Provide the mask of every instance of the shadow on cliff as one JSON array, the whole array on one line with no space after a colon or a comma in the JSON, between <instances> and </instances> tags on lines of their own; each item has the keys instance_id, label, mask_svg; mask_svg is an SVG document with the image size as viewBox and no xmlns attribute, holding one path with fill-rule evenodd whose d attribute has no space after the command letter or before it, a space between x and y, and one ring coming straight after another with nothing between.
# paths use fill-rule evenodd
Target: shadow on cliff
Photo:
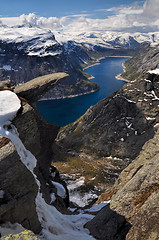
<instances>
[{"instance_id":1,"label":"shadow on cliff","mask_svg":"<svg viewBox=\"0 0 159 240\"><path fill-rule=\"evenodd\" d=\"M63 151L68 152L68 150L76 151L77 152L84 151L88 154L95 155L99 157L103 157L112 156L122 158L122 159L127 158L134 159L138 155L141 150L144 143L154 136L154 121L148 121L145 116L144 109L138 107L136 103L131 100L121 89L119 93L119 91L112 94L108 97L102 100L95 105L88 109L86 113L79 119L75 123L70 124L59 132L57 140L57 144ZM151 115L150 111L148 115ZM58 162L58 156L56 160ZM150 109L145 109L148 111Z\"/></svg>"},{"instance_id":2,"label":"shadow on cliff","mask_svg":"<svg viewBox=\"0 0 159 240\"><path fill-rule=\"evenodd\" d=\"M131 227L131 223L127 222L124 216L118 214L114 211L110 209L109 205L107 205L90 221L85 224L85 228L88 228L91 234L95 239L106 240L123 240L125 239L127 234Z\"/></svg>"}]
</instances>

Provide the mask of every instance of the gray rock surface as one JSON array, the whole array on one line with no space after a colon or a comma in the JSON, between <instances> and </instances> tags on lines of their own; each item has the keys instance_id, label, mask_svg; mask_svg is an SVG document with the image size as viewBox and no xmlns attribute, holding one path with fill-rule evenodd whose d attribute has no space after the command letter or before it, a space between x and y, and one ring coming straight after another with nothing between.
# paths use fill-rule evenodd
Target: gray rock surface
<instances>
[{"instance_id":1,"label":"gray rock surface","mask_svg":"<svg viewBox=\"0 0 159 240\"><path fill-rule=\"evenodd\" d=\"M126 239L130 240L131 239L153 239L157 240L159 237L159 231L158 227L159 223L159 163L159 153L158 155L159 147L159 129L153 139L149 140L144 146L140 154L127 168L123 170L114 186L114 192L116 192L113 196L111 202L110 207L118 213L125 216L133 226L128 234Z\"/></svg>"},{"instance_id":2,"label":"gray rock surface","mask_svg":"<svg viewBox=\"0 0 159 240\"><path fill-rule=\"evenodd\" d=\"M126 235L128 232L131 226L126 220L124 217L118 214L110 209L109 205L106 205L96 216L96 217L91 220L92 221L86 223L84 227L88 228L91 234L92 235L93 235L95 239L106 240L121 240L125 239Z\"/></svg>"},{"instance_id":3,"label":"gray rock surface","mask_svg":"<svg viewBox=\"0 0 159 240\"><path fill-rule=\"evenodd\" d=\"M69 74L61 73L53 73L55 74L50 74L39 77L36 78L32 80L21 85L15 87L14 92L18 95L25 98L31 103L33 104L34 103L41 98L47 92L54 87L60 82L69 76L67 75Z\"/></svg>"},{"instance_id":4,"label":"gray rock surface","mask_svg":"<svg viewBox=\"0 0 159 240\"><path fill-rule=\"evenodd\" d=\"M37 185L33 176L22 163L12 143L6 138L0 136L0 188L4 193L3 197L0 198L0 223L8 222L19 223L24 227L31 230L36 233L41 232L41 226L36 212L35 199L37 195ZM37 166L35 171L41 184L41 191L47 203L50 203L50 193L54 192L57 199L54 205L61 211L65 211L66 207L65 199L58 198L57 191L55 186L47 184L52 179L50 169L52 156L53 152L51 147L52 143L56 137L59 127L46 122L39 114L27 101L27 99L34 104L35 97L38 91L43 95L48 88L48 76L40 79L40 83L37 83L41 86L42 90L33 87L36 85L35 81L32 81L29 88L29 81L26 87L28 91L25 92L25 99L20 96L22 106L13 122L18 131L20 139L21 139L24 145L37 159ZM66 77L66 74L62 73L53 77L57 83L60 78ZM21 94L21 90L19 90L19 95ZM23 85L21 89L23 90Z\"/></svg>"},{"instance_id":5,"label":"gray rock surface","mask_svg":"<svg viewBox=\"0 0 159 240\"><path fill-rule=\"evenodd\" d=\"M110 239L114 240L118 239L135 240L159 240L159 173L159 129L154 137L145 143L142 150L137 158L126 168L122 172L119 176L115 184L112 189L112 196L110 204L110 208L107 206L100 211L92 220L85 225L90 231L93 236L97 239L103 240ZM102 201L108 200L108 194L105 194L105 200L103 195Z\"/></svg>"}]
</instances>

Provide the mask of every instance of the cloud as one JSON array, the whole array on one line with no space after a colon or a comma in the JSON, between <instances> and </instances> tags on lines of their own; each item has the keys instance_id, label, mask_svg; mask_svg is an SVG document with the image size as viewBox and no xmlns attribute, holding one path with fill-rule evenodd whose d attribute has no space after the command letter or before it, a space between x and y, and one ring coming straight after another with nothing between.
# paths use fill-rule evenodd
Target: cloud
<instances>
[{"instance_id":1,"label":"cloud","mask_svg":"<svg viewBox=\"0 0 159 240\"><path fill-rule=\"evenodd\" d=\"M155 19L159 19L159 0L146 0L143 6L143 16L149 18L151 18L153 21L154 17Z\"/></svg>"},{"instance_id":2,"label":"cloud","mask_svg":"<svg viewBox=\"0 0 159 240\"><path fill-rule=\"evenodd\" d=\"M65 30L70 32L95 31L99 30L106 31L131 31L129 32L138 31L144 32L155 31L159 31L159 0L147 0L142 4L144 5L138 5L136 1L132 6L126 7L122 7L107 9L100 9L97 11L101 11L110 12L111 14L104 19L93 19L84 17L75 19L71 23L66 26L65 25Z\"/></svg>"},{"instance_id":3,"label":"cloud","mask_svg":"<svg viewBox=\"0 0 159 240\"><path fill-rule=\"evenodd\" d=\"M88 12L82 12L82 14L65 16L61 18L53 17L46 18L44 17L39 17L33 13L26 15L24 14L19 17L19 23L24 24L31 26L35 26L43 28L47 28L53 30L60 30L67 33L67 34L71 33L77 34L82 32L97 31L119 31L132 32L136 31L144 32L155 31L159 31L159 0L145 0L144 4L139 6L138 2L134 2L131 6L125 7L121 6L121 7L106 9L98 9L93 12L106 12L105 18L96 19L91 17Z\"/></svg>"},{"instance_id":4,"label":"cloud","mask_svg":"<svg viewBox=\"0 0 159 240\"><path fill-rule=\"evenodd\" d=\"M25 25L29 24L31 26L35 26L54 29L62 28L65 23L66 23L67 19L67 17L58 18L56 17L48 17L50 18L40 17L37 16L33 13L31 13L27 15L24 14L19 17L20 18L20 22Z\"/></svg>"}]
</instances>

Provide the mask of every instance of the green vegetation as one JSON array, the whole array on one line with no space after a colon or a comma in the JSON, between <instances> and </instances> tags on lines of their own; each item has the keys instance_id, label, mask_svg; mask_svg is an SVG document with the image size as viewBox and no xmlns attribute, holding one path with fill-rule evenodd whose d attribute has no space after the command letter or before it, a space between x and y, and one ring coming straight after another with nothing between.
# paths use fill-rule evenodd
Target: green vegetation
<instances>
[{"instance_id":1,"label":"green vegetation","mask_svg":"<svg viewBox=\"0 0 159 240\"><path fill-rule=\"evenodd\" d=\"M127 60L124 64L125 69L124 73L121 74L122 77L128 80L133 80L139 77L140 75L140 73L136 71L137 69L135 64L134 66L134 62L133 64L132 59Z\"/></svg>"}]
</instances>

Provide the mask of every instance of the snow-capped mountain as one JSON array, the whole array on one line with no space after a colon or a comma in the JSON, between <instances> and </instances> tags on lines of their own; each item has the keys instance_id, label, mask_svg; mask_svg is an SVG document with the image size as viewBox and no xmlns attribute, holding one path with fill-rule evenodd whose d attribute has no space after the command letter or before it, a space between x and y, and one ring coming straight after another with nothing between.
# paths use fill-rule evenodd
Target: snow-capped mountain
<instances>
[{"instance_id":1,"label":"snow-capped mountain","mask_svg":"<svg viewBox=\"0 0 159 240\"><path fill-rule=\"evenodd\" d=\"M159 32L142 33L136 32L138 33L128 33L105 31L101 31L79 32L81 33L75 32L69 32L63 29L59 31L46 28L41 28L37 26L31 26L27 24L13 27L2 25L0 28L0 40L3 42L16 44L18 51L24 50L25 53L30 56L38 56L42 57L47 56L53 56L61 54L63 52L62 47L63 45L65 48L65 50L71 51L71 48L68 49L67 43L71 41L72 43L72 49L76 45L81 45L89 49L93 49L95 45L104 48L133 48L144 42L148 42L152 44L159 44Z\"/></svg>"},{"instance_id":2,"label":"snow-capped mountain","mask_svg":"<svg viewBox=\"0 0 159 240\"><path fill-rule=\"evenodd\" d=\"M127 33L106 31L70 32L65 28L62 28L58 30L46 27L41 25L41 26L19 23L21 24L12 26L1 24L0 29L0 79L3 80L10 79L14 85L30 80L41 75L62 71L69 74L69 78L54 90L54 97L60 97L90 92L98 89L98 87L85 81L87 79L81 71L81 66L86 68L89 59L89 64L95 63L98 58L113 55L132 55L140 45L142 43L148 43L154 45L159 43L159 32L151 33Z\"/></svg>"},{"instance_id":3,"label":"snow-capped mountain","mask_svg":"<svg viewBox=\"0 0 159 240\"><path fill-rule=\"evenodd\" d=\"M113 32L109 31L95 31L93 32L74 33L69 34L68 32L64 32L56 33L55 34L57 40L62 43L62 42L73 41L82 44L84 44L86 47L91 48L94 46L99 46L105 48L133 48L142 43L147 42L153 45L154 44L158 44L159 42L159 32L141 33L138 32L134 33Z\"/></svg>"},{"instance_id":4,"label":"snow-capped mountain","mask_svg":"<svg viewBox=\"0 0 159 240\"><path fill-rule=\"evenodd\" d=\"M61 45L56 41L54 35L51 31L43 29L32 27L25 27L27 26L11 28L13 27L10 27L2 26L0 29L1 37L0 35L0 40L3 42L10 43L14 43L18 51L22 51L23 50L27 55L32 56L38 56L42 57L47 56L54 56L62 53Z\"/></svg>"}]
</instances>

